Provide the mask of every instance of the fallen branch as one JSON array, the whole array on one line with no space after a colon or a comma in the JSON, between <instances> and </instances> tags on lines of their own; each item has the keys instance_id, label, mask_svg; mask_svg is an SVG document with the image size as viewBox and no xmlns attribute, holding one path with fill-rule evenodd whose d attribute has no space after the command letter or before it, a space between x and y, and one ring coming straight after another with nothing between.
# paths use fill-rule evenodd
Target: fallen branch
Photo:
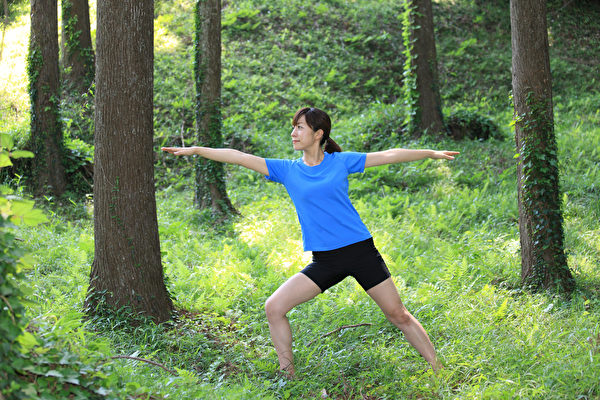
<instances>
[{"instance_id":1,"label":"fallen branch","mask_svg":"<svg viewBox=\"0 0 600 400\"><path fill-rule=\"evenodd\" d=\"M9 302L5 296L0 295L0 297L6 304L7 305L10 312L9 314L14 324L16 325L17 323L14 316L14 312Z\"/></svg>"},{"instance_id":2,"label":"fallen branch","mask_svg":"<svg viewBox=\"0 0 600 400\"><path fill-rule=\"evenodd\" d=\"M349 325L344 325L324 334L319 337L320 338L323 338L331 335L335 333L339 332L344 329L353 328L363 326L372 326L372 324L370 323L359 323L361 324ZM311 346L318 338L314 338L307 346Z\"/></svg>"},{"instance_id":3,"label":"fallen branch","mask_svg":"<svg viewBox=\"0 0 600 400\"><path fill-rule=\"evenodd\" d=\"M165 366L164 365L154 361L145 359L139 357L120 355L109 357L112 359L128 359L145 362L159 367L173 375L177 376L177 373L174 371L169 369Z\"/></svg>"}]
</instances>

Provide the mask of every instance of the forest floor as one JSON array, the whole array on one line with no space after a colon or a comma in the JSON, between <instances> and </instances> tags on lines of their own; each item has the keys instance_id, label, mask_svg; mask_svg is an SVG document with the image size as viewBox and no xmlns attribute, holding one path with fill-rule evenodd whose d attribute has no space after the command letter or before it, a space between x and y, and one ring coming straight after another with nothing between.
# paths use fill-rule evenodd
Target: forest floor
<instances>
[{"instance_id":1,"label":"forest floor","mask_svg":"<svg viewBox=\"0 0 600 400\"><path fill-rule=\"evenodd\" d=\"M290 115L306 103L326 109L334 118L332 136L345 150L368 151L392 146L446 148L462 152L454 162L428 161L374 168L351 178L351 197L389 267L404 302L428 332L446 368L436 375L351 278L290 312L298 379L288 380L280 375L264 312L264 301L278 286L309 262L311 254L303 252L296 215L284 188L240 167L227 167L228 193L242 215L217 224L211 213L193 207L193 161L158 153L161 144L194 144L192 61L193 49L193 3L179 0L155 2L155 128L158 219L166 281L179 313L172 323L159 326L127 313L85 320L83 308L94 250L92 201L77 199L59 208L50 197L38 203L48 214L49 222L35 228L22 228L17 233L30 256L22 287L28 298L29 331L37 332L46 345L61 348L83 363L93 364L104 386L98 395L116 398L330 399L600 399L600 338L600 108L600 6L594 2L549 1L549 28L554 89L555 130L558 142L567 259L578 286L569 298L555 293L532 293L521 286L515 156L510 98L510 18L506 2L434 1L434 10L444 115L462 112L498 127L499 135L491 140L412 139L403 135L402 71L401 5L391 0L326 1L308 5L298 0L227 2L223 11L223 70L224 134L229 145L266 157L295 158L288 139ZM6 30L0 72L0 132L13 134L17 143L25 143L29 117L25 66L28 29L27 5L22 5ZM87 136L73 116L65 115L66 139L74 143ZM158 366L131 357L154 361Z\"/></svg>"}]
</instances>

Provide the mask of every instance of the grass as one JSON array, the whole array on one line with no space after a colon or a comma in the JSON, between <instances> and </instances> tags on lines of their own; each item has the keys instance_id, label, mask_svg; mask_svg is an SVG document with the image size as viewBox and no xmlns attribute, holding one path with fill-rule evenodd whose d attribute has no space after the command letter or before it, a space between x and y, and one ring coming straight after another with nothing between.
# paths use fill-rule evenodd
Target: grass
<instances>
[{"instance_id":1,"label":"grass","mask_svg":"<svg viewBox=\"0 0 600 400\"><path fill-rule=\"evenodd\" d=\"M558 142L568 260L579 286L569 299L550 293L532 294L521 288L513 134L510 127L510 38L508 10L493 2L434 2L445 112L462 107L473 108L497 121L505 139L488 141L412 140L402 136L397 125L405 110L393 95L401 80L394 69L402 65L396 45L401 42L394 1L320 2L311 10L295 0L270 2L255 0L231 3L224 8L224 132L229 142L263 156L292 157L287 138L290 113L305 103L325 104L334 117L333 137L348 151L389 146L452 148L462 153L453 163L428 161L372 169L351 179L351 196L390 269L406 305L428 331L446 367L437 377L353 280L347 280L290 313L299 380L288 381L279 376L263 309L264 300L286 279L307 264L311 254L302 252L300 233L292 205L283 188L238 167L227 167L229 194L242 216L215 227L211 215L193 208L192 167L188 160L158 156L157 167L159 228L167 285L178 309L178 319L161 327L125 313L86 321L81 317L94 248L90 204L77 203L61 208L46 207L51 221L43 226L18 232L34 259L21 286L28 292L31 326L90 363L106 365L113 397L160 398L286 399L291 398L378 399L431 398L490 399L525 398L536 399L600 399L600 297L599 184L600 114L595 87L598 67L597 24L598 6L588 5L584 14L578 4L562 8L563 2L550 2L553 70L555 78L555 128ZM191 81L192 5L184 1L156 3L155 131L157 143L194 143ZM3 58L0 74L16 84L0 86L1 131L24 137L29 126L23 60ZM17 16L7 30L4 54L24 54L27 18ZM176 376L146 362L109 358L117 354L151 359L177 372ZM321 338L336 327L362 323L371 323ZM580 36L575 28L582 15L591 22Z\"/></svg>"}]
</instances>

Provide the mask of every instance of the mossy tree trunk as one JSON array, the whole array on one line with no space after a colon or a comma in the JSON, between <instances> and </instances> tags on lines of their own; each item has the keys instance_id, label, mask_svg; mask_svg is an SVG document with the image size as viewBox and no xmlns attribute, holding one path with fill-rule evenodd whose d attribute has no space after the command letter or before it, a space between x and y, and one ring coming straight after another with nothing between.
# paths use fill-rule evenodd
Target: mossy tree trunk
<instances>
[{"instance_id":1,"label":"mossy tree trunk","mask_svg":"<svg viewBox=\"0 0 600 400\"><path fill-rule=\"evenodd\" d=\"M98 5L96 100L95 111L94 217L95 255L91 272L87 309L93 314L99 304L115 308L127 306L160 322L168 320L172 314L173 305L165 285L161 260L155 197L153 135L153 37L154 7L153 0L102 0Z\"/></svg>"},{"instance_id":2,"label":"mossy tree trunk","mask_svg":"<svg viewBox=\"0 0 600 400\"><path fill-rule=\"evenodd\" d=\"M31 122L30 139L26 146L35 154L31 166L31 170L33 185L33 191L36 196L49 195L60 196L65 193L67 183L65 169L63 163L64 154L62 132L59 113L59 104L60 92L59 85L57 0L31 0L31 29L28 59L29 88L31 107Z\"/></svg>"},{"instance_id":3,"label":"mossy tree trunk","mask_svg":"<svg viewBox=\"0 0 600 400\"><path fill-rule=\"evenodd\" d=\"M573 290L574 280L568 267L564 251L563 226L560 198L556 139L554 132L551 78L548 44L545 0L511 0L510 4L512 43L512 79L515 121L516 147L519 155L517 168L519 215L522 269L521 274L523 283L535 289L557 288L566 291Z\"/></svg>"},{"instance_id":4,"label":"mossy tree trunk","mask_svg":"<svg viewBox=\"0 0 600 400\"><path fill-rule=\"evenodd\" d=\"M218 148L223 146L221 107L221 0L197 0L195 14L195 50L194 73L196 93L196 131L199 145ZM202 209L210 207L216 214L224 215L237 213L227 195L225 184L225 173L223 164L201 158L196 163L196 183L195 202L198 207Z\"/></svg>"},{"instance_id":5,"label":"mossy tree trunk","mask_svg":"<svg viewBox=\"0 0 600 400\"><path fill-rule=\"evenodd\" d=\"M87 92L91 85L94 79L94 55L91 38L90 27L89 5L87 0L62 0L61 4L62 14L62 49L63 53L62 64L64 73L63 78L66 89L75 94L82 94Z\"/></svg>"},{"instance_id":6,"label":"mossy tree trunk","mask_svg":"<svg viewBox=\"0 0 600 400\"><path fill-rule=\"evenodd\" d=\"M414 136L420 136L425 132L438 134L445 131L439 88L439 83L432 6L431 0L406 0L405 4L404 25L404 36L406 59L404 78L404 97L409 110L410 117L408 123L408 130Z\"/></svg>"}]
</instances>

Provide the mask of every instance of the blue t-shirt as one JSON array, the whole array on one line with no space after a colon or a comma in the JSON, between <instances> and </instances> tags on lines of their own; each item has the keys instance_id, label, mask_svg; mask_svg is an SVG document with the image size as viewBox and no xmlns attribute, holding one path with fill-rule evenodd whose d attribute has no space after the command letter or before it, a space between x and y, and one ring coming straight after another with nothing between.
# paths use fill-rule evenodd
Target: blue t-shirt
<instances>
[{"instance_id":1,"label":"blue t-shirt","mask_svg":"<svg viewBox=\"0 0 600 400\"><path fill-rule=\"evenodd\" d=\"M347 176L352 173L363 172L365 167L366 154L353 152L336 152L325 154L321 163L315 166L308 166L300 159L294 160L266 159L267 166L269 173L267 179L283 184L295 206L302 232L304 247L304 251L323 251L335 249L368 239L372 236L351 204L348 193L349 184Z\"/></svg>"}]
</instances>

